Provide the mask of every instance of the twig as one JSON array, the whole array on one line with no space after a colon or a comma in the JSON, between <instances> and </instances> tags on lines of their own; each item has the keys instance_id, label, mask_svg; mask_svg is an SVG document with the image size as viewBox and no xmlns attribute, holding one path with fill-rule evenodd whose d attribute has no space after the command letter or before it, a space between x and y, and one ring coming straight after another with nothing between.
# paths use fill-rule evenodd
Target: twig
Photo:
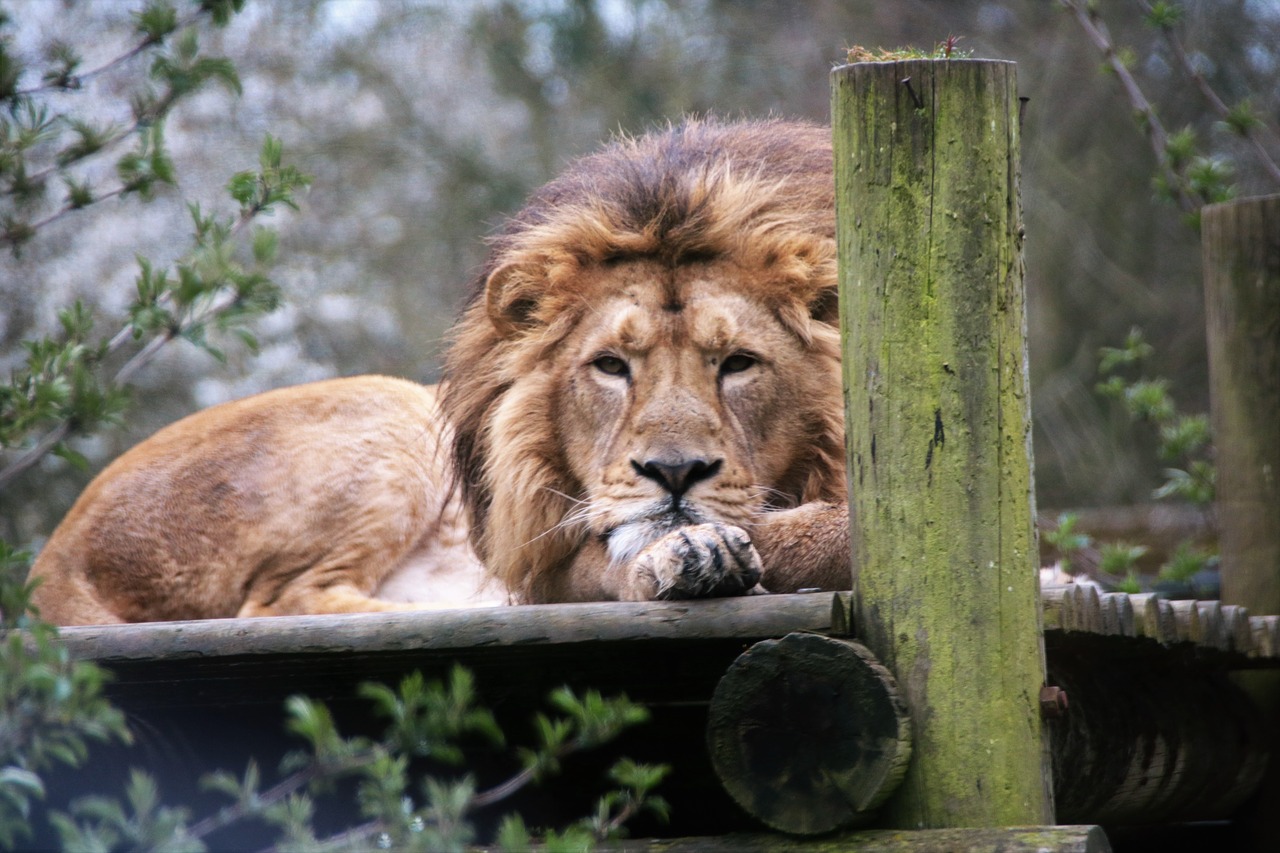
<instances>
[{"instance_id":1,"label":"twig","mask_svg":"<svg viewBox=\"0 0 1280 853\"><path fill-rule=\"evenodd\" d=\"M1178 34L1170 24L1161 22L1159 28L1175 59L1185 75L1194 83L1197 89L1213 111L1220 119L1227 120L1230 115L1230 108L1217 94L1202 73L1192 63ZM1252 145L1263 168L1273 181L1280 183L1280 168L1270 154L1253 127L1244 126L1240 128L1233 128ZM1275 133L1266 123L1260 123L1261 127L1274 143L1276 139ZM1137 0L1144 11L1150 15L1153 10L1148 0Z\"/></svg>"},{"instance_id":2,"label":"twig","mask_svg":"<svg viewBox=\"0 0 1280 853\"><path fill-rule=\"evenodd\" d=\"M1167 150L1168 134L1134 77L1118 55L1105 26L1095 9L1079 0L1060 0L1061 4L1073 13L1088 37L1103 55L1106 61L1116 75L1126 96L1135 112L1141 117L1143 126L1159 167L1179 207L1187 214L1194 214L1202 205L1186 191L1180 178L1169 163Z\"/></svg>"},{"instance_id":3,"label":"twig","mask_svg":"<svg viewBox=\"0 0 1280 853\"><path fill-rule=\"evenodd\" d=\"M373 820L359 826L354 827L319 841L320 849L351 849L350 845L354 842L366 839L376 833L385 830L385 823L380 820ZM259 853L275 853L281 849L276 843L264 849Z\"/></svg>"},{"instance_id":4,"label":"twig","mask_svg":"<svg viewBox=\"0 0 1280 853\"><path fill-rule=\"evenodd\" d=\"M30 223L27 227L33 233L78 210L83 209L89 205L76 205L68 204L40 220ZM124 194L128 190L123 185L94 197L91 203L95 204ZM7 235L0 235L0 246L13 245L19 242L17 238Z\"/></svg>"},{"instance_id":5,"label":"twig","mask_svg":"<svg viewBox=\"0 0 1280 853\"><path fill-rule=\"evenodd\" d=\"M51 91L64 91L80 89L87 81L110 71L149 49L162 44L167 35L161 38L147 36L125 52L106 62L97 68L78 74L70 74L61 79L52 81L27 89L15 91L5 100L11 100ZM183 29L195 23L207 10L202 8L175 23L173 32Z\"/></svg>"},{"instance_id":6,"label":"twig","mask_svg":"<svg viewBox=\"0 0 1280 853\"><path fill-rule=\"evenodd\" d=\"M257 814L304 787L318 778L335 777L358 768L370 759L370 754L360 754L333 765L315 763L285 778L255 798L253 807L239 802L229 806L191 826L187 834L192 838L202 838L249 815Z\"/></svg>"}]
</instances>

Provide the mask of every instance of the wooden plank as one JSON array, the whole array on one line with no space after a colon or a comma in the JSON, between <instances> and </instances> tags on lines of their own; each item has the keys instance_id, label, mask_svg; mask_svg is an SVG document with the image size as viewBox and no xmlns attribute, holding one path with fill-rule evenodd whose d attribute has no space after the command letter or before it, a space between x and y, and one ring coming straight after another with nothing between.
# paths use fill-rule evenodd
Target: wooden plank
<instances>
[{"instance_id":1,"label":"wooden plank","mask_svg":"<svg viewBox=\"0 0 1280 853\"><path fill-rule=\"evenodd\" d=\"M1112 848L1102 828L1097 826L1039 826L1035 827L921 830L916 831L876 830L848 833L812 840L777 835L737 834L711 838L641 839L603 845L597 848L606 853L791 853L833 853L837 851L857 851L861 853L991 853L1110 853Z\"/></svg>"},{"instance_id":2,"label":"wooden plank","mask_svg":"<svg viewBox=\"0 0 1280 853\"><path fill-rule=\"evenodd\" d=\"M727 639L756 640L779 637L798 630L838 636L850 635L851 593L808 593L699 601L631 603L617 602L425 611L68 627L61 629L62 641L75 657L103 662L209 660L221 657L310 657L536 646L617 641ZM1191 641L1190 610L1195 609L1195 629L1204 647L1247 656L1256 661L1280 661L1279 617L1251 617L1245 608L1208 602L1188 602L1177 605L1184 615L1179 629L1172 604L1151 594L1098 593L1078 584L1045 587L1042 598L1045 630L1146 638L1165 644Z\"/></svg>"},{"instance_id":3,"label":"wooden plank","mask_svg":"<svg viewBox=\"0 0 1280 853\"><path fill-rule=\"evenodd\" d=\"M640 640L764 639L802 630L837 634L847 629L848 593L812 593L673 602L615 602L316 616L288 616L63 628L60 636L74 656L106 663L136 660L157 661L244 655L305 655L434 650Z\"/></svg>"}]
</instances>

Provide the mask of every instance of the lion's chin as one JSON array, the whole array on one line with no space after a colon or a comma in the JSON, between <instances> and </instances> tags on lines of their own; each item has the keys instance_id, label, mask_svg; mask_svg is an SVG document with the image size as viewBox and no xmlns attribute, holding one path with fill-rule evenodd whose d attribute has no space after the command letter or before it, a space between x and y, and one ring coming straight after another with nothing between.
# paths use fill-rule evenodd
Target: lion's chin
<instances>
[{"instance_id":1,"label":"lion's chin","mask_svg":"<svg viewBox=\"0 0 1280 853\"><path fill-rule=\"evenodd\" d=\"M704 514L691 507L685 506L673 508L668 505L656 511L651 510L634 516L612 528L606 534L610 559L614 564L625 564L630 562L652 543L674 530L708 521Z\"/></svg>"}]
</instances>

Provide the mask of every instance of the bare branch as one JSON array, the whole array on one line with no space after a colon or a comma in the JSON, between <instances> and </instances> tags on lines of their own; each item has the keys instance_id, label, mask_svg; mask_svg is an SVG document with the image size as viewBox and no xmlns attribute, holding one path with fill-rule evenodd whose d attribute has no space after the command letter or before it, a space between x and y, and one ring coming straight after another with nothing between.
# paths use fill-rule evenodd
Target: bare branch
<instances>
[{"instance_id":1,"label":"bare branch","mask_svg":"<svg viewBox=\"0 0 1280 853\"><path fill-rule=\"evenodd\" d=\"M1171 52L1182 71L1193 83L1213 112L1225 122L1232 112L1227 104L1221 99L1198 68L1191 61L1182 42L1172 25L1162 22L1159 28ZM1277 141L1275 131L1267 124L1259 120L1257 127L1242 126L1234 129L1252 145L1264 170L1274 182L1280 183L1280 167L1272 157L1259 136L1258 129L1266 134L1275 145ZM1149 16L1153 10L1148 0L1138 0L1139 5Z\"/></svg>"},{"instance_id":2,"label":"bare branch","mask_svg":"<svg viewBox=\"0 0 1280 853\"><path fill-rule=\"evenodd\" d=\"M87 82L112 70L148 50L163 44L164 39L147 36L124 52L96 68L86 72L68 75L65 79L54 80L41 85L13 92L8 99L17 99L54 91L78 90ZM204 9L200 9L175 23L175 31L191 26L198 21L201 16L208 12Z\"/></svg>"},{"instance_id":3,"label":"bare branch","mask_svg":"<svg viewBox=\"0 0 1280 853\"><path fill-rule=\"evenodd\" d=\"M1103 21L1093 6L1081 0L1060 0L1061 4L1072 12L1083 29L1117 77L1128 101L1139 118L1162 173L1179 207L1187 214L1194 214L1202 204L1187 192L1180 177L1171 166L1167 152L1168 134L1135 78L1118 54Z\"/></svg>"}]
</instances>

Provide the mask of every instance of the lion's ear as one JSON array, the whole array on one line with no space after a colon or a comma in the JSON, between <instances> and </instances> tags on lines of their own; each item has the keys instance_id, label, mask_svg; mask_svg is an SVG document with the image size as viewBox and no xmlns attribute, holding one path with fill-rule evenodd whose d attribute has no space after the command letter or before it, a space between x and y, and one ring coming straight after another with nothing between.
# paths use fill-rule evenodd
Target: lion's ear
<instances>
[{"instance_id":1,"label":"lion's ear","mask_svg":"<svg viewBox=\"0 0 1280 853\"><path fill-rule=\"evenodd\" d=\"M839 319L838 288L825 288L818 293L809 306L809 314L815 320L831 325L838 325Z\"/></svg>"},{"instance_id":2,"label":"lion's ear","mask_svg":"<svg viewBox=\"0 0 1280 853\"><path fill-rule=\"evenodd\" d=\"M508 263L491 273L485 284L485 296L487 313L492 323L503 337L528 329L535 324L534 314L538 306L541 278L540 271L526 264Z\"/></svg>"}]
</instances>

